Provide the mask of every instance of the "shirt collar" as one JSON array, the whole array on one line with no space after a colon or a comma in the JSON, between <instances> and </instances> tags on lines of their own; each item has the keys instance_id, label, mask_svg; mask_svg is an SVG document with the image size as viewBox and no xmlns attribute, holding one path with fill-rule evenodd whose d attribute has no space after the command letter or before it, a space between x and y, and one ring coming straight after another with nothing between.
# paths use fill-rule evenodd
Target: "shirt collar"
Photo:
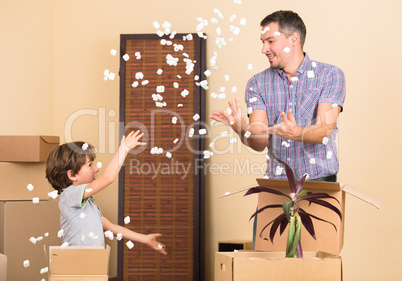
<instances>
[{"instance_id":1,"label":"shirt collar","mask_svg":"<svg viewBox=\"0 0 402 281\"><path fill-rule=\"evenodd\" d=\"M304 58L302 62L298 68L296 72L296 76L298 76L306 71L307 68L310 63L310 59L307 53L304 52ZM283 70L281 69L275 69L275 71L277 71L282 78L283 78L287 77Z\"/></svg>"}]
</instances>

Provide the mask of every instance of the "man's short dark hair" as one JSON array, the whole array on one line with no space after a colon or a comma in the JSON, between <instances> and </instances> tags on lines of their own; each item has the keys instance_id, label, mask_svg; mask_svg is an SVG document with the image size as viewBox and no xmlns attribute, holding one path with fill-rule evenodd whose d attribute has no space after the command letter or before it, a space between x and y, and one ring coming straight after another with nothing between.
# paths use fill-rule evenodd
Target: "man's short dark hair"
<instances>
[{"instance_id":1,"label":"man's short dark hair","mask_svg":"<svg viewBox=\"0 0 402 281\"><path fill-rule=\"evenodd\" d=\"M299 33L301 46L303 48L306 36L306 27L303 21L298 14L292 11L287 11L281 10L273 13L265 17L260 23L261 27L263 27L269 24L274 22L279 24L279 31L287 37L295 32Z\"/></svg>"}]
</instances>

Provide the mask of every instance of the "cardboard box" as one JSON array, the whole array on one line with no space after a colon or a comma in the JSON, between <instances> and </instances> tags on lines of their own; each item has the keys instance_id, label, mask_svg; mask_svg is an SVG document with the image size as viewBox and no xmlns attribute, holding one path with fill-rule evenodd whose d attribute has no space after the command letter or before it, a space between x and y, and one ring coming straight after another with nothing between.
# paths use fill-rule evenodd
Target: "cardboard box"
<instances>
[{"instance_id":1,"label":"cardboard box","mask_svg":"<svg viewBox=\"0 0 402 281\"><path fill-rule=\"evenodd\" d=\"M44 201L34 204L30 201L14 201L0 202L0 253L7 255L7 280L11 281L18 280L39 280L46 278L47 274L40 274L40 270L48 266L48 247L61 245L62 241L56 236L60 228L60 214L58 206L58 200L51 199L51 201ZM42 240L38 241L34 244L28 240L32 237L37 238L43 236ZM23 266L24 260L29 260L31 266L27 267ZM47 237L44 235L48 233Z\"/></svg>"},{"instance_id":2,"label":"cardboard box","mask_svg":"<svg viewBox=\"0 0 402 281\"><path fill-rule=\"evenodd\" d=\"M221 252L232 252L235 250L252 250L252 241L246 240L231 240L227 241L222 241L218 242L218 251Z\"/></svg>"},{"instance_id":3,"label":"cardboard box","mask_svg":"<svg viewBox=\"0 0 402 281\"><path fill-rule=\"evenodd\" d=\"M108 281L108 274L109 262L110 248L109 246L103 247L90 246L86 247L81 247L78 246L74 247L65 247L67 248L53 247L49 248L50 257L49 264L50 274L49 281L79 280L104 281Z\"/></svg>"},{"instance_id":4,"label":"cardboard box","mask_svg":"<svg viewBox=\"0 0 402 281\"><path fill-rule=\"evenodd\" d=\"M333 199L324 199L339 208L342 214L342 220L332 211L322 206L315 204L308 206L308 202L300 202L300 207L309 213L331 222L336 226L337 230L330 224L313 219L316 237L315 241L302 226L301 242L304 258L285 258L285 253L287 238L287 228L281 237L278 229L273 242L262 239L269 237L270 226L264 232L261 239L259 235L264 226L284 211L280 208L268 210L258 214L256 238L256 252L234 252L216 253L215 260L215 281L282 280L301 280L312 281L316 280L335 281L342 281L342 258L338 256L343 246L346 197L346 193L356 197L379 208L381 204L379 200L349 185L336 183L307 181L304 185L304 189L315 193L324 192L336 198L341 203L339 204ZM287 180L257 179L258 185L281 191L287 194L291 193ZM283 196L262 192L258 196L258 207L261 208L266 205L273 204L281 204L289 200ZM244 191L240 191L230 193L232 194Z\"/></svg>"},{"instance_id":5,"label":"cardboard box","mask_svg":"<svg viewBox=\"0 0 402 281\"><path fill-rule=\"evenodd\" d=\"M321 252L304 252L304 258L285 258L285 252L259 252L255 251L245 252L241 251L239 252L216 252L215 257L215 281L265 281L270 280L275 281L279 280L284 281L338 281L342 280L342 276L341 257Z\"/></svg>"},{"instance_id":6,"label":"cardboard box","mask_svg":"<svg viewBox=\"0 0 402 281\"><path fill-rule=\"evenodd\" d=\"M0 253L0 281L6 281L7 275L7 256L4 255Z\"/></svg>"},{"instance_id":7,"label":"cardboard box","mask_svg":"<svg viewBox=\"0 0 402 281\"><path fill-rule=\"evenodd\" d=\"M59 144L60 140L59 136L0 136L0 161L15 162L42 162L46 161L46 159L51 149Z\"/></svg>"},{"instance_id":8,"label":"cardboard box","mask_svg":"<svg viewBox=\"0 0 402 281\"><path fill-rule=\"evenodd\" d=\"M45 176L45 163L22 163L0 162L0 177L2 181L0 185L0 201L17 200L32 200L33 197L37 197L41 200L52 200L48 195L49 192L54 190L48 181ZM27 184L32 184L34 188L31 192L27 188Z\"/></svg>"},{"instance_id":9,"label":"cardboard box","mask_svg":"<svg viewBox=\"0 0 402 281\"><path fill-rule=\"evenodd\" d=\"M346 217L345 215L346 193L356 197L379 208L380 204L379 200L368 195L349 185L329 182L323 182L307 181L303 189L316 193L324 192L338 199L340 203L340 206L334 199L324 199L340 209L343 218L341 221L337 214L331 210L320 205L312 204L309 207L307 201L301 201L299 206L307 212L325 220L332 222L336 226L337 230L330 224L313 219L313 222L316 235L316 241L302 226L301 239L301 244L304 251L318 252L320 251L338 255L343 247L344 237L344 224ZM259 251L264 251L277 252L286 250L287 234L287 228L281 237L278 229L273 242L265 240L259 236L261 231L265 225L281 213L283 209L269 209L258 214L255 249ZM257 179L258 185L282 191L287 194L291 193L287 180L262 179ZM289 199L278 195L262 192L258 194L258 209L268 204L281 204ZM269 235L270 226L263 233L263 237L267 238Z\"/></svg>"}]
</instances>

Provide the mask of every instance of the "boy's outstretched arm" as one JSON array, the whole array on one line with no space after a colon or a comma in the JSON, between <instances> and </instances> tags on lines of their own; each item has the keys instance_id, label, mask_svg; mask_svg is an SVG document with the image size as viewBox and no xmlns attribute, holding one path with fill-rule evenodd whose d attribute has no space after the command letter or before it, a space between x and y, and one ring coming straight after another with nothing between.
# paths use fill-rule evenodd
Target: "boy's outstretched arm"
<instances>
[{"instance_id":1,"label":"boy's outstretched arm","mask_svg":"<svg viewBox=\"0 0 402 281\"><path fill-rule=\"evenodd\" d=\"M147 144L139 141L143 135L139 130L130 132L127 136L123 136L122 140L117 152L109 163L106 167L104 173L87 185L86 190L84 193L83 199L87 198L103 189L112 183L117 177L122 166L129 151L141 145Z\"/></svg>"},{"instance_id":2,"label":"boy's outstretched arm","mask_svg":"<svg viewBox=\"0 0 402 281\"><path fill-rule=\"evenodd\" d=\"M147 235L138 233L130 230L122 226L111 223L109 220L104 217L103 218L103 227L104 231L109 230L113 232L116 236L119 233L121 233L124 239L130 240L132 241L141 243L147 245L153 249L165 255L167 254L165 250L165 245L155 240L159 237L163 235L161 234L149 234Z\"/></svg>"}]
</instances>

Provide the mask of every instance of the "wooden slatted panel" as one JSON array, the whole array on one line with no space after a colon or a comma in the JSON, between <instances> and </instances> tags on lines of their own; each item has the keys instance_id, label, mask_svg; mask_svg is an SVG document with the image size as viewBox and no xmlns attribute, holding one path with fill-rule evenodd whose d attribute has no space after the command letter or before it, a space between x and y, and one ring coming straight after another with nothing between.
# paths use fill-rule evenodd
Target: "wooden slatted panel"
<instances>
[{"instance_id":1,"label":"wooden slatted panel","mask_svg":"<svg viewBox=\"0 0 402 281\"><path fill-rule=\"evenodd\" d=\"M138 128L138 123L145 134L144 140L147 144L145 150L138 154L130 154L127 158L124 173L123 201L124 205L122 217L130 216L131 222L128 227L134 231L146 234L151 233L163 233L161 241L167 246L168 256L161 255L149 248L139 244L130 250L124 245L122 249L123 260L122 273L123 280L194 280L194 244L194 219L194 202L199 199L194 197L194 172L194 163L198 155L193 153L194 139L188 137L188 129L194 125L193 115L197 113L198 98L196 93L200 91L194 82L194 74L200 74L199 66L189 75L185 73L186 67L184 52L193 60L196 55L195 41L183 41L180 36L172 41L172 46L164 46L160 44L160 38L155 37L144 39L127 39L123 50L131 57L124 65L124 100L124 121L126 132L129 123L134 121L133 126ZM151 94L157 94L155 87L165 85L165 92L160 93L167 105L162 108L157 108ZM169 66L165 58L169 54L178 59L177 66ZM151 147L163 148L163 154L150 154ZM181 44L185 49L176 53L173 49L173 44ZM144 79L135 79L137 72L143 72ZM181 93L186 88L190 94L183 98ZM172 116L179 118L177 124L172 124ZM131 87L134 80L139 82L138 87ZM167 150L172 154L172 158L165 157ZM141 53L141 59L136 59L136 52ZM174 82L179 83L179 88L172 87ZM164 70L161 75L156 74L158 69ZM150 81L145 86L140 83L146 80ZM176 138L180 139L177 144L172 143Z\"/></svg>"}]
</instances>

